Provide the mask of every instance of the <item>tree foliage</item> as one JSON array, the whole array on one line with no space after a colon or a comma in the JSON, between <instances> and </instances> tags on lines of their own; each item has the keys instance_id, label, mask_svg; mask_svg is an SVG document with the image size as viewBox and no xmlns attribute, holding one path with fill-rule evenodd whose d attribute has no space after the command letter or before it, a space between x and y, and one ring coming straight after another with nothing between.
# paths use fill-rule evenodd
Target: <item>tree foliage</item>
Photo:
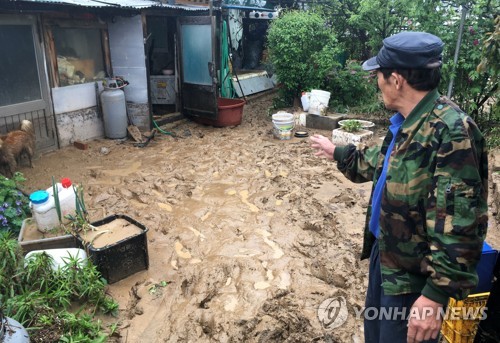
<instances>
[{"instance_id":1,"label":"tree foliage","mask_svg":"<svg viewBox=\"0 0 500 343\"><path fill-rule=\"evenodd\" d=\"M339 51L337 46L335 33L326 25L325 21L319 14L309 11L289 11L271 23L267 37L267 43L269 54L269 58L287 99L292 99L299 95L301 91L320 88L324 85L326 76L337 63L335 58Z\"/></svg>"},{"instance_id":2,"label":"tree foliage","mask_svg":"<svg viewBox=\"0 0 500 343\"><path fill-rule=\"evenodd\" d=\"M401 0L360 0L359 7L357 13L353 13L349 20L349 23L361 30L364 30L369 38L368 44L374 53L381 47L383 39L406 28L411 22L410 17L415 1Z\"/></svg>"},{"instance_id":3,"label":"tree foliage","mask_svg":"<svg viewBox=\"0 0 500 343\"><path fill-rule=\"evenodd\" d=\"M331 67L327 89L337 89L342 94L357 93L351 78L352 65L345 65L346 61L362 62L377 53L382 44L383 39L404 30L429 32L441 38L445 44L443 55L442 80L439 91L447 95L449 83L453 80L452 98L459 106L476 120L484 130L500 125L500 111L498 107L499 88L500 18L500 10L497 0L324 0L307 3L309 16L312 12L320 14L326 21L326 26L331 29L341 52L337 58L345 68ZM295 73L299 79L305 80L302 68L297 72L290 60L284 60L288 65L283 69L290 74ZM331 103L351 107L355 105L344 103L349 98L332 93ZM302 42L300 38L291 35L291 31L300 29L291 25L288 34L284 28L285 36L293 37L292 49L303 48L296 42ZM454 59L461 30L461 19L464 8L466 14L456 64ZM303 90L306 83L295 83L298 91ZM323 38L317 35L315 45ZM366 98L358 97L360 105ZM294 87L293 83L287 83L285 87ZM290 41L285 41L283 48L286 51L286 46ZM304 61L313 61L306 57ZM303 52L309 48L304 46ZM275 60L281 56L275 55ZM312 70L316 68L314 62ZM346 83L340 86L339 82ZM324 39L321 43L329 41Z\"/></svg>"},{"instance_id":4,"label":"tree foliage","mask_svg":"<svg viewBox=\"0 0 500 343\"><path fill-rule=\"evenodd\" d=\"M492 5L490 0L479 0L473 3L466 3L462 5L458 2L447 7L442 5L439 10L445 14L446 21L429 23L429 18L423 16L417 20L426 24L430 32L439 36L445 41L443 76L440 89L446 95L448 86L453 78L452 99L466 112L485 128L489 126L491 120L495 120L494 109L498 100L498 75L492 74L490 68L478 69L483 57L483 42L494 29L494 18L500 14ZM460 31L460 18L464 7L467 13L463 27L462 38L458 53L458 59L455 65L454 56L456 52ZM500 119L496 115L496 121ZM435 27L433 32L431 26Z\"/></svg>"},{"instance_id":5,"label":"tree foliage","mask_svg":"<svg viewBox=\"0 0 500 343\"><path fill-rule=\"evenodd\" d=\"M497 0L354 0L350 1L336 0L329 0L311 6L329 18L329 22L346 54L345 59L362 61L375 54L381 46L384 38L404 30L425 31L436 35L444 41L442 77L440 88L441 93L446 94L449 83L453 78L453 90L452 99L484 127L488 127L493 120L497 126L500 116L498 108L499 58L499 39L498 26L500 11ZM463 7L467 9L457 63L453 62L460 31L461 16Z\"/></svg>"},{"instance_id":6,"label":"tree foliage","mask_svg":"<svg viewBox=\"0 0 500 343\"><path fill-rule=\"evenodd\" d=\"M493 31L486 33L485 38L483 45L482 56L481 61L477 69L478 72L486 72L494 77L498 77L500 70L500 15L495 18L495 27Z\"/></svg>"}]
</instances>

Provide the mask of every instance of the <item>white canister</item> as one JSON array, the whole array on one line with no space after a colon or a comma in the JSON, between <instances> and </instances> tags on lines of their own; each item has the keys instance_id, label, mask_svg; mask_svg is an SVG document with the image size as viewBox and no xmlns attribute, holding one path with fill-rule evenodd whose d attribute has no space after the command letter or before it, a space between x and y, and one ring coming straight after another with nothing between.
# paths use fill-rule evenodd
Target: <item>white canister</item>
<instances>
[{"instance_id":1,"label":"white canister","mask_svg":"<svg viewBox=\"0 0 500 343\"><path fill-rule=\"evenodd\" d=\"M56 184L61 211L62 223L67 223L70 221L65 217L68 215L75 216L76 212L76 196L71 180L68 178L62 178L60 183ZM53 197L53 188L49 187L46 191Z\"/></svg>"},{"instance_id":2,"label":"white canister","mask_svg":"<svg viewBox=\"0 0 500 343\"><path fill-rule=\"evenodd\" d=\"M43 190L39 190L34 192L30 194L30 206L32 211L32 215L36 222L39 231L43 232L47 232L60 226L59 220L55 206L54 199L47 191Z\"/></svg>"}]
</instances>

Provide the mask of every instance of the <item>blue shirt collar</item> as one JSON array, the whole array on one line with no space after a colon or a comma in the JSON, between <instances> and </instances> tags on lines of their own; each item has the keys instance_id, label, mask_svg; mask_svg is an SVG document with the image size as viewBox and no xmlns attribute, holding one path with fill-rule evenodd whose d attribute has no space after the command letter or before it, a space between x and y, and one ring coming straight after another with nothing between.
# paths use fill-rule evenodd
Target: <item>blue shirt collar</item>
<instances>
[{"instance_id":1,"label":"blue shirt collar","mask_svg":"<svg viewBox=\"0 0 500 343\"><path fill-rule=\"evenodd\" d=\"M393 115L390 119L390 121L393 126L397 126L399 127L404 122L405 118L401 113L397 112L397 113Z\"/></svg>"}]
</instances>

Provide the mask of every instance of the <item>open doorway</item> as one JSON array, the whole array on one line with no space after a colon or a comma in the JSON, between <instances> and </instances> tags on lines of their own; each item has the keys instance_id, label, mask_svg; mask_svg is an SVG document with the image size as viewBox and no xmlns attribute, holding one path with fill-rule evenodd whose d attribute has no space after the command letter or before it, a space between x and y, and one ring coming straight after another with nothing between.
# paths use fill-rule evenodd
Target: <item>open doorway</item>
<instances>
[{"instance_id":1,"label":"open doorway","mask_svg":"<svg viewBox=\"0 0 500 343\"><path fill-rule=\"evenodd\" d=\"M178 72L176 66L176 55L175 40L177 27L176 24L176 17L170 16L146 16L147 35L148 36L146 50L149 70L150 96L152 107L152 118L156 123L161 124L169 121L179 116L178 93Z\"/></svg>"},{"instance_id":2,"label":"open doorway","mask_svg":"<svg viewBox=\"0 0 500 343\"><path fill-rule=\"evenodd\" d=\"M269 10L263 11L239 10L241 11L230 11L228 16L230 27L232 47L233 86L238 97L258 93L265 90L271 89L275 86L275 82L267 61L266 37L270 22L277 17L278 12L273 12Z\"/></svg>"}]
</instances>

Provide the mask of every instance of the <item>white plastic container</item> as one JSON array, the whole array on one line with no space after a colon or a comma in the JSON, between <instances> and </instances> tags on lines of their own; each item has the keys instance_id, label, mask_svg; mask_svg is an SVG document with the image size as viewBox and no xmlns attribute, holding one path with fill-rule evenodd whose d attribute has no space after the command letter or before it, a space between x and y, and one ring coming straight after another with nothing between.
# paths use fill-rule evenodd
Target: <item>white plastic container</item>
<instances>
[{"instance_id":1,"label":"white plastic container","mask_svg":"<svg viewBox=\"0 0 500 343\"><path fill-rule=\"evenodd\" d=\"M76 196L72 184L71 180L68 178L63 178L60 183L56 184L58 191L59 200L61 211L62 223L67 223L70 221L66 217L68 214L74 216L76 212ZM46 191L53 197L53 188L49 187Z\"/></svg>"},{"instance_id":2,"label":"white plastic container","mask_svg":"<svg viewBox=\"0 0 500 343\"><path fill-rule=\"evenodd\" d=\"M272 115L272 120L273 124L279 128L284 129L292 129L294 126L294 115L290 113L281 111L277 113Z\"/></svg>"},{"instance_id":3,"label":"white plastic container","mask_svg":"<svg viewBox=\"0 0 500 343\"><path fill-rule=\"evenodd\" d=\"M56 228L60 225L56 209L55 208L54 200L53 196L50 196L48 192L44 190L40 190L30 194L30 204L32 215L35 220L37 224L38 230L42 232L47 232Z\"/></svg>"},{"instance_id":4,"label":"white plastic container","mask_svg":"<svg viewBox=\"0 0 500 343\"><path fill-rule=\"evenodd\" d=\"M309 104L309 113L311 114L315 114L320 115L328 106L329 101L331 93L326 91L318 90L313 89L311 92Z\"/></svg>"},{"instance_id":5,"label":"white plastic container","mask_svg":"<svg viewBox=\"0 0 500 343\"><path fill-rule=\"evenodd\" d=\"M302 106L304 111L308 111L309 110L310 102L309 103L310 96L310 92L302 92L301 100Z\"/></svg>"},{"instance_id":6,"label":"white plastic container","mask_svg":"<svg viewBox=\"0 0 500 343\"><path fill-rule=\"evenodd\" d=\"M25 257L25 261L27 261L34 256L33 255L45 252L52 257L52 269L56 270L66 265L72 259L77 259L80 267L84 267L87 262L87 256L86 252L82 249L76 248L61 248L59 249L54 249L36 250L28 252Z\"/></svg>"},{"instance_id":7,"label":"white plastic container","mask_svg":"<svg viewBox=\"0 0 500 343\"><path fill-rule=\"evenodd\" d=\"M307 114L304 112L299 114L299 125L304 126L306 126L307 121L306 117L307 119Z\"/></svg>"},{"instance_id":8,"label":"white plastic container","mask_svg":"<svg viewBox=\"0 0 500 343\"><path fill-rule=\"evenodd\" d=\"M274 133L275 137L281 140L286 140L291 139L293 129L295 125L295 119L293 114L285 112L279 112L272 115L272 120L274 128Z\"/></svg>"},{"instance_id":9,"label":"white plastic container","mask_svg":"<svg viewBox=\"0 0 500 343\"><path fill-rule=\"evenodd\" d=\"M32 210L32 214L37 224L38 230L42 232L47 232L60 226L60 222L55 205L55 199L53 195L53 187L50 187L45 190L40 190L35 192L30 195L30 206ZM69 214L74 216L76 212L76 196L70 179L66 178L63 178L60 183L56 184L61 212L61 219L62 223L67 223L70 221L64 217Z\"/></svg>"}]
</instances>

